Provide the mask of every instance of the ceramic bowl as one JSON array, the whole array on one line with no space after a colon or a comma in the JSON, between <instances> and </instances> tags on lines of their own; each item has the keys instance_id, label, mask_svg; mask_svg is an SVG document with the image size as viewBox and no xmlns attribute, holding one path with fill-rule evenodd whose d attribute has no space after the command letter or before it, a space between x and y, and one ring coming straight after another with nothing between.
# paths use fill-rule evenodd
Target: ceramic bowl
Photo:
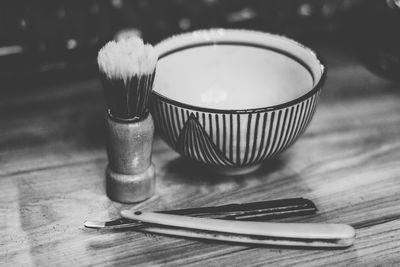
<instances>
[{"instance_id":1,"label":"ceramic bowl","mask_svg":"<svg viewBox=\"0 0 400 267\"><path fill-rule=\"evenodd\" d=\"M152 112L158 132L171 147L183 156L212 167L227 174L242 174L254 170L265 160L279 153L292 144L304 131L312 118L326 73L326 69L317 56L312 50L293 40L277 35L262 32L243 30L212 29L186 33L168 38L155 46L159 56L152 100Z\"/></svg>"}]
</instances>

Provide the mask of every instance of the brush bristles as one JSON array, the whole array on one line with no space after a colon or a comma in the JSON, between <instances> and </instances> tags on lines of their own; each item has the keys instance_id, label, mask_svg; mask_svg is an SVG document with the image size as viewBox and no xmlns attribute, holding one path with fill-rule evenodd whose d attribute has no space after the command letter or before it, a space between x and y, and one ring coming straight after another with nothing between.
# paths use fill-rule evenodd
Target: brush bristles
<instances>
[{"instance_id":1,"label":"brush bristles","mask_svg":"<svg viewBox=\"0 0 400 267\"><path fill-rule=\"evenodd\" d=\"M148 75L134 76L125 81L120 79L110 79L101 73L102 80L109 111L113 118L123 120L140 120L146 118L149 112L148 105L155 77L155 70L152 74Z\"/></svg>"},{"instance_id":2,"label":"brush bristles","mask_svg":"<svg viewBox=\"0 0 400 267\"><path fill-rule=\"evenodd\" d=\"M144 119L148 114L148 102L153 86L157 60L157 55L152 46L148 44L144 45L142 40L136 36L127 40L113 41L109 42L99 51L98 58L98 63L109 111L114 118L125 120Z\"/></svg>"},{"instance_id":3,"label":"brush bristles","mask_svg":"<svg viewBox=\"0 0 400 267\"><path fill-rule=\"evenodd\" d=\"M109 79L122 79L126 82L131 76L151 75L154 71L157 61L157 55L153 47L149 44L144 44L142 39L138 37L131 37L131 38L118 41L110 41L102 48L100 50L98 54L98 63L100 71L104 73Z\"/></svg>"}]
</instances>

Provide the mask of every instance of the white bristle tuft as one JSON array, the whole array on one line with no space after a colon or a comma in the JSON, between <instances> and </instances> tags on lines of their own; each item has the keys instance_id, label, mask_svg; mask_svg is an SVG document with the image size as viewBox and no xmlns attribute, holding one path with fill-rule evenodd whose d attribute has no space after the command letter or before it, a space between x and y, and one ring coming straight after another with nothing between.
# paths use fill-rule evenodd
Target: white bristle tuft
<instances>
[{"instance_id":1,"label":"white bristle tuft","mask_svg":"<svg viewBox=\"0 0 400 267\"><path fill-rule=\"evenodd\" d=\"M149 75L153 73L155 69L157 61L157 55L152 45L148 44L144 44L142 39L138 37L130 37L132 38L115 41L110 41L102 48L100 50L97 58L100 71L104 73L109 79L122 79L126 82L130 78L134 76Z\"/></svg>"}]
</instances>

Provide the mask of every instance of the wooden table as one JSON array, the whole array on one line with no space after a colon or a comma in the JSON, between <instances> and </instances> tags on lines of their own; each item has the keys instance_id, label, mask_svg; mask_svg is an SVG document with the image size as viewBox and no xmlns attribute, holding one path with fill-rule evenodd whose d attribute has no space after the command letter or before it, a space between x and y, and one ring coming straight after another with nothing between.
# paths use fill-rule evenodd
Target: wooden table
<instances>
[{"instance_id":1,"label":"wooden table","mask_svg":"<svg viewBox=\"0 0 400 267\"><path fill-rule=\"evenodd\" d=\"M104 146L103 113L104 103L101 87L97 79L15 90L11 93L2 89L0 102L0 265L9 266L151 265L176 265L223 266L263 265L279 266L290 265L318 266L326 264L345 265L400 265L400 85L376 76L359 63L352 50L340 45L315 45L328 64L328 78L316 113L307 131L293 146L277 158L266 162L260 170L244 177L222 177L187 163L158 138L155 139L153 160L157 168L157 191L156 196L136 207L147 210L179 208L302 196L313 200L319 209L317 215L290 219L294 221L348 223L356 227L357 237L354 246L344 250L317 250L274 247L260 247L183 239L163 236L147 235L131 231L104 231L85 229L82 223L87 219L104 220L117 217L120 209L131 207L110 201L105 195L104 172L107 161Z\"/></svg>"}]
</instances>

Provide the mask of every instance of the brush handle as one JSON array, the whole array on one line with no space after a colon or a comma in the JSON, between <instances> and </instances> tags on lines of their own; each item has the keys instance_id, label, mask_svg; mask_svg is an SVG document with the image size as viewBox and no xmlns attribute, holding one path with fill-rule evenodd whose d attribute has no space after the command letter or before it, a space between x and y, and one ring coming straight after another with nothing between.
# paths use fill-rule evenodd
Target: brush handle
<instances>
[{"instance_id":1,"label":"brush handle","mask_svg":"<svg viewBox=\"0 0 400 267\"><path fill-rule=\"evenodd\" d=\"M107 193L110 198L119 202L132 203L142 201L150 197L154 192L154 179L155 175L154 166L151 162L151 156L154 131L154 122L150 113L145 119L135 122L122 122L114 120L108 113L106 119L107 147L107 151L109 164L106 171L106 181Z\"/></svg>"}]
</instances>

